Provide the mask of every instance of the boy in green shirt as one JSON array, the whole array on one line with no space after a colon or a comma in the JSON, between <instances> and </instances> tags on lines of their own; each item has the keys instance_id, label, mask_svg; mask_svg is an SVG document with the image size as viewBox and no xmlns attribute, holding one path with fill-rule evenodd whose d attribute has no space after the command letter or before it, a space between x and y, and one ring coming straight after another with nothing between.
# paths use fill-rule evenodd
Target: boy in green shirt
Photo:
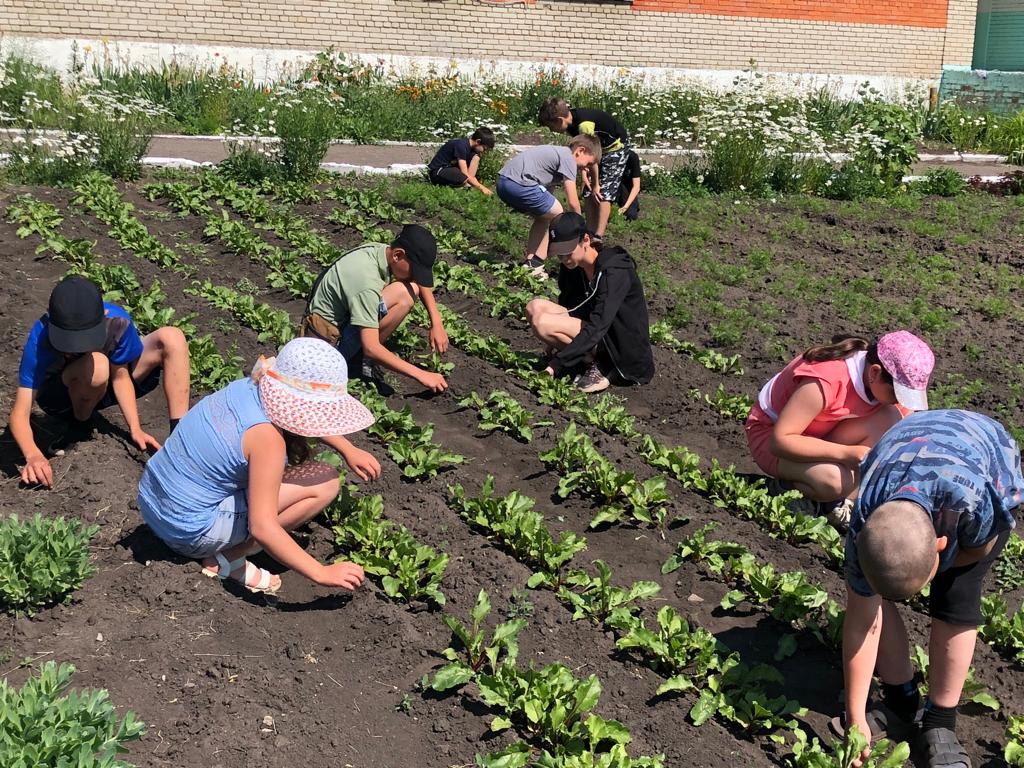
<instances>
[{"instance_id":1,"label":"boy in green shirt","mask_svg":"<svg viewBox=\"0 0 1024 768\"><path fill-rule=\"evenodd\" d=\"M383 343L404 320L419 297L432 320L429 337L431 349L440 353L447 351L448 339L432 291L433 283L432 268L436 258L436 242L432 234L421 225L411 224L405 226L391 244L367 243L342 255L319 276L312 289L301 325L301 335L322 338L338 348L352 368L366 360L377 363L413 379L434 392L443 392L449 387L443 376L408 363L386 348Z\"/></svg>"}]
</instances>

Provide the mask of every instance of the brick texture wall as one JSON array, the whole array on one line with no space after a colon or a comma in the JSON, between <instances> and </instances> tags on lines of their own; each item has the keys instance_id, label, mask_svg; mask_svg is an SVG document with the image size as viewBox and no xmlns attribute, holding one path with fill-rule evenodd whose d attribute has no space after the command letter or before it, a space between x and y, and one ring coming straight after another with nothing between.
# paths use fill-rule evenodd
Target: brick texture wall
<instances>
[{"instance_id":1,"label":"brick texture wall","mask_svg":"<svg viewBox=\"0 0 1024 768\"><path fill-rule=\"evenodd\" d=\"M0 34L54 38L82 38L317 50L333 45L347 52L705 69L741 69L753 59L766 71L829 73L856 73L911 77L937 77L944 64L970 64L976 0L848 0L844 3L821 0L635 0L635 4L538 0L498 6L473 0L90 0L3 0L0 4Z\"/></svg>"}]
</instances>

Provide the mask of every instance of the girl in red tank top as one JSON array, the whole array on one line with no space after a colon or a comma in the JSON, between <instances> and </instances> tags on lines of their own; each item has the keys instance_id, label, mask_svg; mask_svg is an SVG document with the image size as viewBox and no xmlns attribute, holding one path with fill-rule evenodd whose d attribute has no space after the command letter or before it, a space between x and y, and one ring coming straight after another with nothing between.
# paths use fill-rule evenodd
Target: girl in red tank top
<instances>
[{"instance_id":1,"label":"girl in red tank top","mask_svg":"<svg viewBox=\"0 0 1024 768\"><path fill-rule=\"evenodd\" d=\"M783 370L764 385L745 425L748 442L754 461L766 473L815 502L835 502L855 497L859 464L881 436L907 412L927 409L926 387L935 359L927 343L905 330L884 335L875 342L851 336L836 336L831 344L812 347L789 363Z\"/></svg>"}]
</instances>

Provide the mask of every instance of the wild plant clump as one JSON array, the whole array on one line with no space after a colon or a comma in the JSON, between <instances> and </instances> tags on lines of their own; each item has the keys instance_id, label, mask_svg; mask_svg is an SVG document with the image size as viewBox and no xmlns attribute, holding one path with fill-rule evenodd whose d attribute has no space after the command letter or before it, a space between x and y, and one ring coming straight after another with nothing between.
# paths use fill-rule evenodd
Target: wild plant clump
<instances>
[{"instance_id":1,"label":"wild plant clump","mask_svg":"<svg viewBox=\"0 0 1024 768\"><path fill-rule=\"evenodd\" d=\"M89 561L89 540L98 531L98 526L88 526L78 521L69 521L62 517L45 519L37 513L32 519L23 522L13 515L0 523L0 607L10 611L32 611L61 599L80 587L94 570Z\"/></svg>"},{"instance_id":2,"label":"wild plant clump","mask_svg":"<svg viewBox=\"0 0 1024 768\"><path fill-rule=\"evenodd\" d=\"M26 768L38 766L90 766L94 768L130 768L130 764L117 757L126 751L126 743L141 738L145 727L130 711L120 720L106 690L68 691L74 670L73 665L46 662L37 675L31 676L19 690L0 678L0 765L12 768Z\"/></svg>"}]
</instances>

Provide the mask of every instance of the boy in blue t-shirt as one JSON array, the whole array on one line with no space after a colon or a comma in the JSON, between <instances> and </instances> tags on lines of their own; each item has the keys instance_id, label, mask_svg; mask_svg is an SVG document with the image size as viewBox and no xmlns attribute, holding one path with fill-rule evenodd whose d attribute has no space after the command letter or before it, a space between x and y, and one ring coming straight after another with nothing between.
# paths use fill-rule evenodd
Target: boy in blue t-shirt
<instances>
[{"instance_id":1,"label":"boy in blue t-shirt","mask_svg":"<svg viewBox=\"0 0 1024 768\"><path fill-rule=\"evenodd\" d=\"M494 148L496 138L490 128L480 127L468 138L451 139L440 148L428 165L428 178L432 184L455 187L472 186L486 195L491 195L492 191L477 179L476 174L482 154Z\"/></svg>"},{"instance_id":2,"label":"boy in blue t-shirt","mask_svg":"<svg viewBox=\"0 0 1024 768\"><path fill-rule=\"evenodd\" d=\"M159 442L140 427L136 399L156 388L163 372L163 386L167 401L171 431L188 410L190 374L187 342L179 328L163 327L141 338L127 311L116 305L103 302L99 288L83 277L66 277L51 292L48 312L35 322L26 341L19 369L19 384L9 418L10 431L26 460L20 476L24 483L52 486L52 467L34 440L30 419L33 401L48 414L64 419L78 427L87 427L95 411L117 404L122 411L133 442L142 450L159 450Z\"/></svg>"},{"instance_id":3,"label":"boy in blue t-shirt","mask_svg":"<svg viewBox=\"0 0 1024 768\"><path fill-rule=\"evenodd\" d=\"M969 759L955 733L957 708L974 651L978 625L984 622L980 608L983 581L1015 525L1015 514L1024 497L1019 447L1000 424L985 416L962 410L915 412L888 430L861 464L860 495L855 505L846 542L847 608L842 632L847 724L857 725L863 734L885 730L894 740L916 735L919 749L929 768L970 766ZM894 602L916 595L929 582L931 627L928 693L918 733L914 727L920 696L910 659L907 633ZM876 668L882 683L884 708L867 709L868 691Z\"/></svg>"}]
</instances>

